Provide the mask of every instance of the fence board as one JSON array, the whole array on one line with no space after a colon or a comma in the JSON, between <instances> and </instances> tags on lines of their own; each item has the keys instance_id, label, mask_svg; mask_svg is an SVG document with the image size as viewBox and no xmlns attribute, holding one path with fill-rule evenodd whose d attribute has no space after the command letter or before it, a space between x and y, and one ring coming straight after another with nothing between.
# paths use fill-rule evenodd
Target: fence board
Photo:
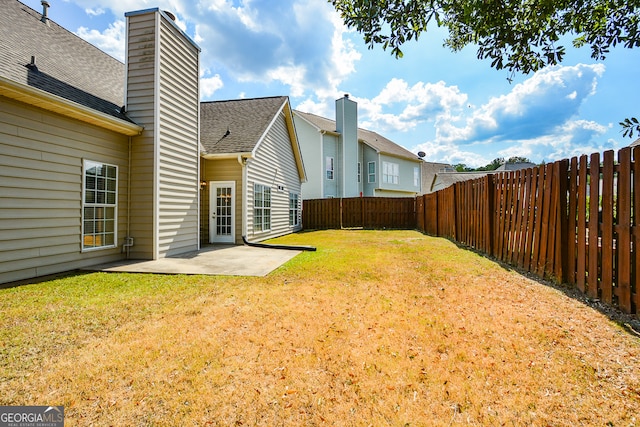
<instances>
[{"instance_id":1,"label":"fence board","mask_svg":"<svg viewBox=\"0 0 640 427\"><path fill-rule=\"evenodd\" d=\"M616 250L618 260L617 265L617 284L619 289L618 298L618 305L621 310L626 313L631 313L632 308L631 301L631 271L630 267L631 257L631 235L630 231L631 227L631 149L627 147L619 151L618 158L620 168L618 178L618 195L617 199L618 205L616 213L618 220Z\"/></svg>"},{"instance_id":2,"label":"fence board","mask_svg":"<svg viewBox=\"0 0 640 427\"><path fill-rule=\"evenodd\" d=\"M577 244L577 256L576 279L576 285L581 292L584 292L586 288L586 262L587 258L586 235L587 192L586 190L587 182L587 155L580 156L578 175L578 187L577 192L578 204L577 227L577 234L576 238Z\"/></svg>"},{"instance_id":3,"label":"fence board","mask_svg":"<svg viewBox=\"0 0 640 427\"><path fill-rule=\"evenodd\" d=\"M612 303L614 281L613 274L614 269L613 250L614 235L613 233L614 215L614 207L614 151L606 151L603 156L602 179L602 211L601 266L600 298L608 304Z\"/></svg>"},{"instance_id":4,"label":"fence board","mask_svg":"<svg viewBox=\"0 0 640 427\"><path fill-rule=\"evenodd\" d=\"M576 230L577 224L577 199L578 177L578 161L577 157L573 157L570 161L569 178L568 207L567 240L568 245L567 250L567 279L569 284L576 285L576 272L577 266L576 262L577 250L576 246L577 242L577 234Z\"/></svg>"},{"instance_id":5,"label":"fence board","mask_svg":"<svg viewBox=\"0 0 640 427\"><path fill-rule=\"evenodd\" d=\"M589 173L589 197L588 220L588 233L587 290L587 295L592 298L598 298L598 286L599 246L598 242L599 232L599 194L600 160L599 153L594 153L590 156Z\"/></svg>"},{"instance_id":6,"label":"fence board","mask_svg":"<svg viewBox=\"0 0 640 427\"><path fill-rule=\"evenodd\" d=\"M640 147L636 146L633 150L633 188L633 211L632 215L633 223L633 245L632 249L633 253L633 267L632 296L635 295L633 299L634 305L633 310L636 314L640 309L640 257L640 206L640 182Z\"/></svg>"}]
</instances>

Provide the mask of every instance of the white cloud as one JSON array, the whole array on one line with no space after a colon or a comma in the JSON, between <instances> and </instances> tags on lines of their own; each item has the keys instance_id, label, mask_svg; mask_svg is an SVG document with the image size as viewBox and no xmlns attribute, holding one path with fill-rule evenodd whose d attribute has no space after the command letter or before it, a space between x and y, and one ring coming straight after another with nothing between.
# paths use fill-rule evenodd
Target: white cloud
<instances>
[{"instance_id":1,"label":"white cloud","mask_svg":"<svg viewBox=\"0 0 640 427\"><path fill-rule=\"evenodd\" d=\"M450 122L456 120L460 110L467 104L468 97L455 86L448 86L445 82L429 83L419 82L411 86L402 79L394 78L384 87L378 95L371 99L358 99L361 118L363 126L371 129L383 131L398 131L402 132L413 129L422 123L431 122Z\"/></svg>"},{"instance_id":2,"label":"white cloud","mask_svg":"<svg viewBox=\"0 0 640 427\"><path fill-rule=\"evenodd\" d=\"M598 80L606 70L602 64L592 65L579 64L574 66L552 67L542 70L516 86L507 94L494 97L478 108L460 108L461 102L454 104L449 110L452 114L440 114L436 120L435 138L412 149L425 151L434 160L466 164L473 167L484 166L494 158L520 156L529 158L535 162L556 160L601 150L608 145L593 142L608 131L608 127L596 122L578 119L580 107L587 98L595 94Z\"/></svg>"},{"instance_id":3,"label":"white cloud","mask_svg":"<svg viewBox=\"0 0 640 427\"><path fill-rule=\"evenodd\" d=\"M125 20L117 20L109 25L107 29L102 32L95 30L89 29L85 27L81 27L77 29L76 34L83 39L97 47L120 61L124 61L125 51L124 53L125 43Z\"/></svg>"},{"instance_id":4,"label":"white cloud","mask_svg":"<svg viewBox=\"0 0 640 427\"><path fill-rule=\"evenodd\" d=\"M208 77L201 76L200 81L200 95L201 99L207 99L213 96L215 92L224 86L224 84L220 75L218 74Z\"/></svg>"},{"instance_id":5,"label":"white cloud","mask_svg":"<svg viewBox=\"0 0 640 427\"><path fill-rule=\"evenodd\" d=\"M90 16L99 16L104 14L105 12L106 11L102 8L98 8L94 9L90 8L86 8L88 9L85 9L85 13Z\"/></svg>"}]
</instances>

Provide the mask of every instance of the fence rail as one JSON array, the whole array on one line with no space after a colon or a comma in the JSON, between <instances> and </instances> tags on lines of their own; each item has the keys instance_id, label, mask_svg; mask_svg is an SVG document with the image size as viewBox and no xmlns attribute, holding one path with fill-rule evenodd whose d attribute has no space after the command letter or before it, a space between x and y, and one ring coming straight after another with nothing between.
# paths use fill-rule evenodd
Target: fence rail
<instances>
[{"instance_id":1,"label":"fence rail","mask_svg":"<svg viewBox=\"0 0 640 427\"><path fill-rule=\"evenodd\" d=\"M314 200L304 201L303 226L308 229L352 227L417 229L429 234L448 238L488 254L502 261L543 278L548 278L573 285L590 297L612 305L627 313L640 313L640 249L640 212L640 184L640 147L621 149L616 157L613 151L560 161L525 170L498 173L459 183L440 191L415 198L394 199L365 198Z\"/></svg>"}]
</instances>

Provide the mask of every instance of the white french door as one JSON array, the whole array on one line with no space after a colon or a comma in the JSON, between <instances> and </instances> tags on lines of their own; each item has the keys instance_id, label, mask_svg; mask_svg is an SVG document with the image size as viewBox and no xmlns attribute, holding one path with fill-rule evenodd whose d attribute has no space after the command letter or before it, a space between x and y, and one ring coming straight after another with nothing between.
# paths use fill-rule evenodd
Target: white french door
<instances>
[{"instance_id":1,"label":"white french door","mask_svg":"<svg viewBox=\"0 0 640 427\"><path fill-rule=\"evenodd\" d=\"M210 191L210 210L209 219L210 243L235 243L235 182L216 182L214 181L209 183Z\"/></svg>"}]
</instances>

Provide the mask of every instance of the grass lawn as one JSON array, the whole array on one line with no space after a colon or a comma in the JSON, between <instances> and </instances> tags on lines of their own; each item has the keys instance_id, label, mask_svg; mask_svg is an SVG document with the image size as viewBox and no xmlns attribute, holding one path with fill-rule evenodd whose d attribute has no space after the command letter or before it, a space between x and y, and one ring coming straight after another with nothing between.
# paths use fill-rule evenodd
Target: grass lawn
<instances>
[{"instance_id":1,"label":"grass lawn","mask_svg":"<svg viewBox=\"0 0 640 427\"><path fill-rule=\"evenodd\" d=\"M286 236L276 240L282 243L316 245L318 252L304 252L265 278L115 274L84 274L0 291L0 405L64 405L67 426L341 425L405 426L458 425L610 425L619 426L640 425L640 340L591 308L557 290L527 278L477 254L457 248L452 242L409 231L322 231Z\"/></svg>"}]
</instances>

